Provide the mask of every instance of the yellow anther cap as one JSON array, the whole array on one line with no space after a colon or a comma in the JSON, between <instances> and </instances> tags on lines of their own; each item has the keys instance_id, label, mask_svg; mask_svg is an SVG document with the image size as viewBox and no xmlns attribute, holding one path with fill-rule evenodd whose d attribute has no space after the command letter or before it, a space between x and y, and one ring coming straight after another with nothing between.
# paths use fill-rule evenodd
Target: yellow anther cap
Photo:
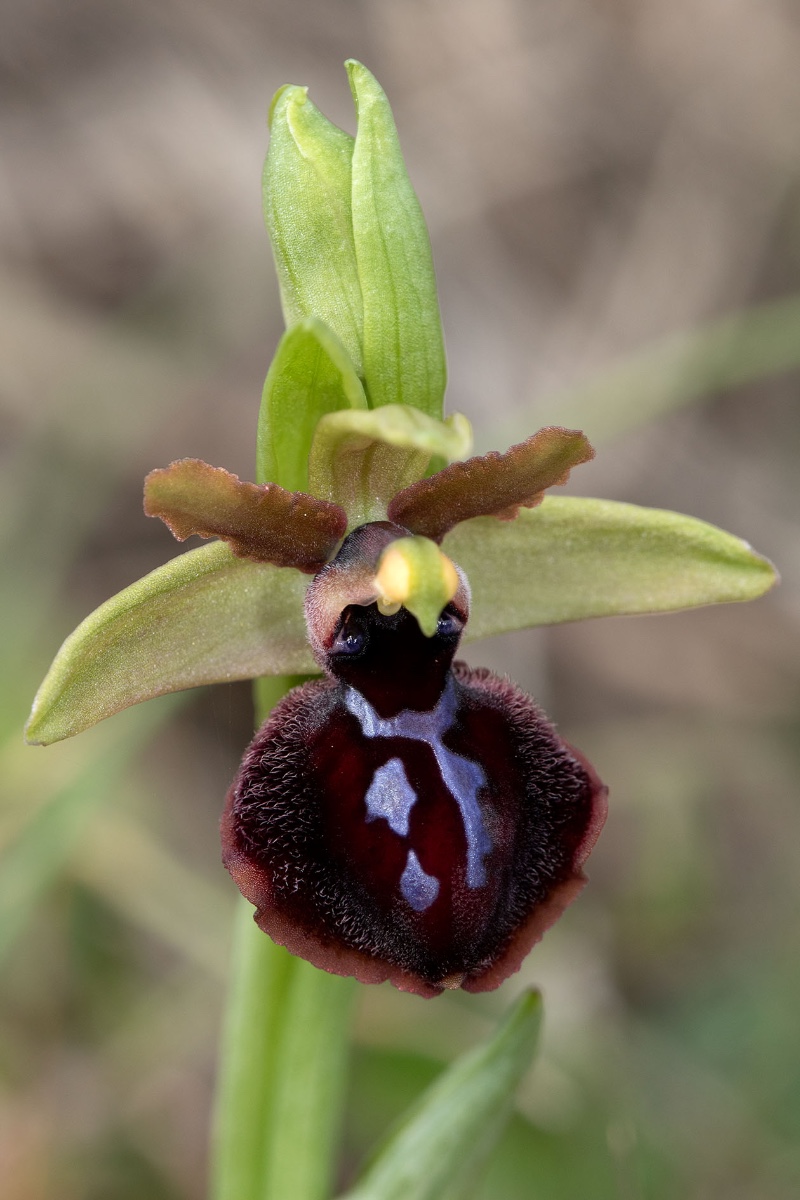
<instances>
[{"instance_id":1,"label":"yellow anther cap","mask_svg":"<svg viewBox=\"0 0 800 1200\"><path fill-rule=\"evenodd\" d=\"M416 618L424 634L431 637L436 631L438 619L443 609L455 595L459 585L459 576L453 563L431 539L419 536L396 539L384 551L379 561L375 582L379 610L388 616L404 605Z\"/></svg>"}]
</instances>

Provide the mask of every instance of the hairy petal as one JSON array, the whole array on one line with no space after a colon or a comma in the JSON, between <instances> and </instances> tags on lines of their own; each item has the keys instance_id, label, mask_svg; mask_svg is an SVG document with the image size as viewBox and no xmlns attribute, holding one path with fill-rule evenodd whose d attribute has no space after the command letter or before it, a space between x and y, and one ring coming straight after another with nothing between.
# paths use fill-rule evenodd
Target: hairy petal
<instances>
[{"instance_id":1,"label":"hairy petal","mask_svg":"<svg viewBox=\"0 0 800 1200\"><path fill-rule=\"evenodd\" d=\"M300 492L290 493L276 484L258 485L241 481L233 474L196 459L185 459L149 473L145 481L145 513L164 521L179 541L193 535L220 538L228 542L237 556L282 567L292 567L315 574L329 558L346 529L346 515L340 507Z\"/></svg>"},{"instance_id":2,"label":"hairy petal","mask_svg":"<svg viewBox=\"0 0 800 1200\"><path fill-rule=\"evenodd\" d=\"M291 692L275 709L250 746L230 792L222 824L223 860L243 894L258 908L257 923L275 940L323 969L373 983L389 979L398 987L428 998L456 986L472 991L491 990L519 968L523 957L584 886L582 867L606 819L606 790L590 766L562 740L533 701L513 685L483 669L448 663L455 646L435 648L410 617L388 630L373 622L367 648L377 645L397 663L404 654L445 679L445 688L431 708L408 677L394 696L370 694L390 717L382 717L361 690L358 675L310 682ZM365 660L363 683L372 672Z\"/></svg>"},{"instance_id":3,"label":"hairy petal","mask_svg":"<svg viewBox=\"0 0 800 1200\"><path fill-rule=\"evenodd\" d=\"M389 519L413 532L438 541L459 522L481 516L492 516L512 520L522 507L534 507L541 502L545 489L567 482L571 468L592 459L595 453L582 432L549 426L504 453L494 452L451 465L425 480L421 480L396 495L389 506Z\"/></svg>"}]
</instances>

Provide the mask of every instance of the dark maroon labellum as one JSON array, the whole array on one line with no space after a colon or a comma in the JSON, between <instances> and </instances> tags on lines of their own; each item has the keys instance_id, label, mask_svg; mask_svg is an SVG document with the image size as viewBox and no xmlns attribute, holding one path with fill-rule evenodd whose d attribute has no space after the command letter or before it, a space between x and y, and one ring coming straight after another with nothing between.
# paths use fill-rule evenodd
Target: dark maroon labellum
<instances>
[{"instance_id":1,"label":"dark maroon labellum","mask_svg":"<svg viewBox=\"0 0 800 1200\"><path fill-rule=\"evenodd\" d=\"M257 923L278 942L322 968L373 983L389 979L399 988L430 997L449 987L488 991L517 969L530 948L584 886L581 867L604 824L606 791L589 765L562 741L533 701L508 681L452 661L467 617L467 590L463 586L441 615L436 634L427 638L406 608L387 616L362 598L363 584L384 545L407 531L385 524L357 529L311 586L307 608L311 640L329 677L295 688L275 709L250 746L230 792L222 824L224 861L244 895L257 907ZM345 598L335 619L312 592ZM354 579L359 602L346 603L347 582Z\"/></svg>"}]
</instances>

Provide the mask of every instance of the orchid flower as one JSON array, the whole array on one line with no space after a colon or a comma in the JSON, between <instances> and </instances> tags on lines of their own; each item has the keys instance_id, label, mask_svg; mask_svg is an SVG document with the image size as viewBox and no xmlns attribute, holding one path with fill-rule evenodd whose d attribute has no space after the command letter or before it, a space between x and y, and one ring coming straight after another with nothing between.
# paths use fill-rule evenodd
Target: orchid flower
<instances>
[{"instance_id":1,"label":"orchid flower","mask_svg":"<svg viewBox=\"0 0 800 1200\"><path fill-rule=\"evenodd\" d=\"M322 675L297 687L274 709L246 753L226 803L222 826L224 862L268 935L323 969L432 996L448 988L492 989L512 971L585 883L581 868L605 820L606 790L585 758L564 742L536 704L512 683L453 660L460 640L551 623L615 614L662 611L757 597L775 581L772 566L737 538L691 517L606 501L544 494L594 454L583 433L551 426L504 452L472 458L470 423L457 413L442 420L445 360L429 241L385 95L363 65L347 63L359 121L355 139L326 120L299 86L282 88L273 103L264 195L287 327L267 376L258 427L256 482L242 482L225 470L190 458L151 472L145 484L145 511L164 520L179 540L195 534L217 540L174 559L104 604L66 640L37 696L26 733L32 742L53 743L149 697L199 685L267 675Z\"/></svg>"}]
</instances>

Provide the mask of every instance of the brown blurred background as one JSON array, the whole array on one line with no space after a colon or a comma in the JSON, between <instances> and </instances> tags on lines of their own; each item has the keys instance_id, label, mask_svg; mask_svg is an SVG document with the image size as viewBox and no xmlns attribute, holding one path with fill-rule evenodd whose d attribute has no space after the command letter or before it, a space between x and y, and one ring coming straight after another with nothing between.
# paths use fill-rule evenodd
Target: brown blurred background
<instances>
[{"instance_id":1,"label":"brown blurred background","mask_svg":"<svg viewBox=\"0 0 800 1200\"><path fill-rule=\"evenodd\" d=\"M206 1139L233 890L217 861L216 812L252 724L246 684L192 695L168 727L164 703L121 716L72 743L42 751L20 747L20 729L36 686L61 640L91 608L177 551L166 530L141 516L141 480L148 468L196 455L251 478L260 385L283 325L258 190L270 96L284 82L305 83L327 116L355 129L343 58L362 58L386 87L433 240L449 354L449 405L472 418L480 448L503 447L541 424L572 419L567 397L624 357L741 308L800 291L800 7L786 0L237 0L6 0L0 15L0 535L3 541L0 790L0 1176L5 1200L198 1200L204 1194ZM663 617L606 620L501 638L469 652L530 688L611 785L611 819L591 863L591 887L500 994L422 1002L384 988L364 990L340 1178L346 1183L372 1140L446 1059L484 1033L523 983L543 986L548 1011L544 1049L478 1198L787 1200L800 1194L800 820L798 816L800 555L797 533L798 373L707 394L672 410L639 391L582 410L599 457L573 476L573 491L690 512L742 535L781 566L783 587L759 603ZM148 745L130 764L127 745Z\"/></svg>"}]
</instances>

